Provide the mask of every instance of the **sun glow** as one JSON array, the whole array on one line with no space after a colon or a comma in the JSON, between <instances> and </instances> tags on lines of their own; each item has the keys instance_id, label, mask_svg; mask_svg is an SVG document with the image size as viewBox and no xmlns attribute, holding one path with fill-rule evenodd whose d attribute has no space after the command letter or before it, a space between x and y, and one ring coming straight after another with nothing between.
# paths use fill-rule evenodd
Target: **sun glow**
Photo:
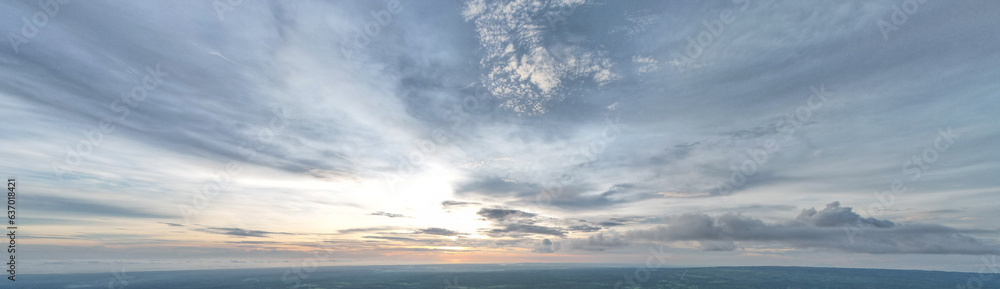
<instances>
[{"instance_id":1,"label":"sun glow","mask_svg":"<svg viewBox=\"0 0 1000 289\"><path fill-rule=\"evenodd\" d=\"M452 185L462 177L456 171L446 166L435 164L427 164L424 170L411 176L397 184L394 191L389 193L393 198L392 203L399 205L399 211L406 215L414 218L406 220L412 225L425 228L440 228L450 230L471 238L487 238L476 233L478 229L489 226L477 216L473 208L458 208L451 210L443 210L442 205L443 201L456 199L455 190Z\"/></svg>"}]
</instances>

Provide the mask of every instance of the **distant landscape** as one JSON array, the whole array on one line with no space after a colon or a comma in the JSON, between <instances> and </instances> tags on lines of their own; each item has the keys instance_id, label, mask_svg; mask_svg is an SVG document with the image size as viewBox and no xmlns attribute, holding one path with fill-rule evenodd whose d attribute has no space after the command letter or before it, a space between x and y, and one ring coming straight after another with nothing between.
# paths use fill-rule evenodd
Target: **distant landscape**
<instances>
[{"instance_id":1,"label":"distant landscape","mask_svg":"<svg viewBox=\"0 0 1000 289\"><path fill-rule=\"evenodd\" d=\"M697 288L705 289L724 288L981 288L996 288L1000 274L985 274L932 271L796 267L726 267L639 269L632 267L582 267L578 264L556 265L520 264L516 265L452 265L321 267L296 279L295 275L282 276L280 268L259 269L181 271L131 272L112 274L50 274L23 275L17 288L252 288L444 288L451 289L484 288Z\"/></svg>"}]
</instances>

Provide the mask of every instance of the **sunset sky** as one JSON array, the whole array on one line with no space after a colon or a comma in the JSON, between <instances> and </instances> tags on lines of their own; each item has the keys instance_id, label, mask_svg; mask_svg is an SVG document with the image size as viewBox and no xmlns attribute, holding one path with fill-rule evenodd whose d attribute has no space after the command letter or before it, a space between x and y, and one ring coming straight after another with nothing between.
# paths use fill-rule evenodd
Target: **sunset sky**
<instances>
[{"instance_id":1,"label":"sunset sky","mask_svg":"<svg viewBox=\"0 0 1000 289\"><path fill-rule=\"evenodd\" d=\"M665 257L671 266L780 265L976 271L1000 249L1000 121L999 1L861 1L857 3L742 0L726 1L601 1L579 0L456 1L51 1L0 2L0 26L8 41L0 50L0 172L17 178L22 272L48 273L296 266L306 261L326 265L544 262L642 264L651 256Z\"/></svg>"}]
</instances>

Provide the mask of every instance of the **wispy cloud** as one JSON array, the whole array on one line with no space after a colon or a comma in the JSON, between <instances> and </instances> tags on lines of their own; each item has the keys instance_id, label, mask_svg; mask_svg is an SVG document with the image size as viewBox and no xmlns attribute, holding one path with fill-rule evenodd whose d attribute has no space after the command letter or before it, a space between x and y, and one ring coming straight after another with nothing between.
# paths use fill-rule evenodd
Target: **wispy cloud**
<instances>
[{"instance_id":1,"label":"wispy cloud","mask_svg":"<svg viewBox=\"0 0 1000 289\"><path fill-rule=\"evenodd\" d=\"M391 218L396 218L407 217L401 214L390 213L379 211L377 212L372 213L369 215L382 216L383 216Z\"/></svg>"},{"instance_id":2,"label":"wispy cloud","mask_svg":"<svg viewBox=\"0 0 1000 289\"><path fill-rule=\"evenodd\" d=\"M258 230L251 230L239 228L227 227L209 227L207 228L197 228L191 230L202 232L214 234L226 235L240 237L271 237L271 235L291 235L291 233L279 232L274 232Z\"/></svg>"}]
</instances>

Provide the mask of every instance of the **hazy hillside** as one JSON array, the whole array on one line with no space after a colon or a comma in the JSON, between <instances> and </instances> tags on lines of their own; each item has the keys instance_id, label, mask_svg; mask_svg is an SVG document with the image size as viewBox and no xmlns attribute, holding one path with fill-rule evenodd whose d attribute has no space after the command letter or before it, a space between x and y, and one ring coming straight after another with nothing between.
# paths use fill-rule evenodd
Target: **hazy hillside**
<instances>
[{"instance_id":1,"label":"hazy hillside","mask_svg":"<svg viewBox=\"0 0 1000 289\"><path fill-rule=\"evenodd\" d=\"M645 270L625 267L609 268L579 268L541 265L508 266L476 265L456 267L455 266L416 266L323 267L306 274L285 274L289 269L264 269L142 272L119 274L84 274L24 275L17 288L276 288L294 288L296 280L302 280L300 288L568 288L652 288L881 288L996 288L1000 279L998 274L980 276L973 273L926 271L791 267L745 267L677 268L651 270L647 278Z\"/></svg>"}]
</instances>

